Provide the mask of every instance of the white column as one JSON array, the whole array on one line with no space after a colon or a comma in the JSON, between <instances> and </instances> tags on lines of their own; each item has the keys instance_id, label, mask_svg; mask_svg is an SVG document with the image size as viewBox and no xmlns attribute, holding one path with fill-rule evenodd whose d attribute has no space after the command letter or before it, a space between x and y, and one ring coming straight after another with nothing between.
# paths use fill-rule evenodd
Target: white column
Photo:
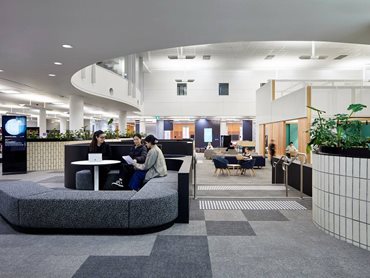
<instances>
[{"instance_id":1,"label":"white column","mask_svg":"<svg viewBox=\"0 0 370 278\"><path fill-rule=\"evenodd\" d=\"M39 109L38 126L40 130L40 137L46 137L46 124L47 126L46 117L46 109L42 108L40 109Z\"/></svg>"},{"instance_id":2,"label":"white column","mask_svg":"<svg viewBox=\"0 0 370 278\"><path fill-rule=\"evenodd\" d=\"M140 126L139 130L140 128L140 133L142 133L146 134L146 124L144 120L140 120Z\"/></svg>"},{"instance_id":3,"label":"white column","mask_svg":"<svg viewBox=\"0 0 370 278\"><path fill-rule=\"evenodd\" d=\"M126 133L127 125L127 112L125 111L120 111L119 116L119 132L120 134L125 133Z\"/></svg>"},{"instance_id":4,"label":"white column","mask_svg":"<svg viewBox=\"0 0 370 278\"><path fill-rule=\"evenodd\" d=\"M228 135L228 130L226 121L221 121L220 124L220 135Z\"/></svg>"},{"instance_id":5,"label":"white column","mask_svg":"<svg viewBox=\"0 0 370 278\"><path fill-rule=\"evenodd\" d=\"M65 133L67 129L67 119L63 117L61 117L59 118L60 124L60 131L61 133Z\"/></svg>"},{"instance_id":6,"label":"white column","mask_svg":"<svg viewBox=\"0 0 370 278\"><path fill-rule=\"evenodd\" d=\"M70 98L70 104L69 102L70 110L70 130L73 130L71 131L82 129L84 124L84 105L83 98L80 96L72 95Z\"/></svg>"}]
</instances>

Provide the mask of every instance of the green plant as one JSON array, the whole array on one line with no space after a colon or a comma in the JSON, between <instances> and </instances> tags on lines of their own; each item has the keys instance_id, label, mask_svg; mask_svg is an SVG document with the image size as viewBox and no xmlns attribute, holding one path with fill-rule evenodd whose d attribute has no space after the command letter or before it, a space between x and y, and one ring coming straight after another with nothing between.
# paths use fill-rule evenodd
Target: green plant
<instances>
[{"instance_id":1,"label":"green plant","mask_svg":"<svg viewBox=\"0 0 370 278\"><path fill-rule=\"evenodd\" d=\"M350 120L353 114L362 110L368 106L361 104L352 104L346 109L351 112L348 114L336 114L334 118L324 118L323 116L326 112L310 106L306 106L310 109L317 112L318 118L315 118L309 131L310 135L310 141L307 146L306 151L308 152L320 146L344 148L359 147L367 147L369 139L361 135L361 131L364 124L358 120Z\"/></svg>"}]
</instances>

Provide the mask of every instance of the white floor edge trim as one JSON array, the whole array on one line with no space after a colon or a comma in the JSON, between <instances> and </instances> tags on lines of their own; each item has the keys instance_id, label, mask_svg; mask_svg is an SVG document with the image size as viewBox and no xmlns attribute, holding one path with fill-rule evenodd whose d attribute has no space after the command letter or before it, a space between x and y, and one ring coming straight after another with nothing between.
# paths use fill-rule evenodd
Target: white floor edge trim
<instances>
[{"instance_id":1,"label":"white floor edge trim","mask_svg":"<svg viewBox=\"0 0 370 278\"><path fill-rule=\"evenodd\" d=\"M209 191L213 190L217 191L226 190L259 190L278 191L285 190L285 186L264 186L248 185L244 185L242 186L198 186L198 191Z\"/></svg>"},{"instance_id":2,"label":"white floor edge trim","mask_svg":"<svg viewBox=\"0 0 370 278\"><path fill-rule=\"evenodd\" d=\"M235 200L231 201L227 200L199 200L199 206L201 210L305 210L307 209L296 201L246 201L245 200L241 201Z\"/></svg>"}]
</instances>

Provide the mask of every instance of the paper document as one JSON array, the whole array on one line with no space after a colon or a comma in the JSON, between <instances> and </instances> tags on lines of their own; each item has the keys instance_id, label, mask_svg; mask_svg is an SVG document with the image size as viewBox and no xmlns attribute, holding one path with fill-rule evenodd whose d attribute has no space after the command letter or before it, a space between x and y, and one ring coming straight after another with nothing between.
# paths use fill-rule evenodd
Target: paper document
<instances>
[{"instance_id":1,"label":"paper document","mask_svg":"<svg viewBox=\"0 0 370 278\"><path fill-rule=\"evenodd\" d=\"M130 165L134 163L134 161L131 157L127 155L128 156L122 156L122 157L127 163L128 164Z\"/></svg>"}]
</instances>

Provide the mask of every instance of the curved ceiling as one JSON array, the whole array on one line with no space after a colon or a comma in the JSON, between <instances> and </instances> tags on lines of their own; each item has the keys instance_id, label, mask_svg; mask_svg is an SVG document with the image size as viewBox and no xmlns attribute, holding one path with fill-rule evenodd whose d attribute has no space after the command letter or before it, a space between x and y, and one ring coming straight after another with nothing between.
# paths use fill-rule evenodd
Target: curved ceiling
<instances>
[{"instance_id":1,"label":"curved ceiling","mask_svg":"<svg viewBox=\"0 0 370 278\"><path fill-rule=\"evenodd\" d=\"M170 0L138 0L132 1L110 0L101 1L95 0L64 0L60 1L28 0L7 1L0 0L0 68L5 72L0 72L0 79L6 79L21 83L43 92L59 95L80 94L70 83L71 76L80 69L95 62L115 57L152 50L180 46L221 42L278 40L311 41L328 41L370 44L370 1L366 0L351 1L261 0L257 1L247 0L201 0L174 1ZM122 104L106 100L106 105L119 109ZM71 44L73 49L62 49L61 44ZM55 61L62 62L62 66L53 65ZM94 98L89 96L88 101L94 102ZM51 72L56 77L48 77Z\"/></svg>"}]
</instances>

